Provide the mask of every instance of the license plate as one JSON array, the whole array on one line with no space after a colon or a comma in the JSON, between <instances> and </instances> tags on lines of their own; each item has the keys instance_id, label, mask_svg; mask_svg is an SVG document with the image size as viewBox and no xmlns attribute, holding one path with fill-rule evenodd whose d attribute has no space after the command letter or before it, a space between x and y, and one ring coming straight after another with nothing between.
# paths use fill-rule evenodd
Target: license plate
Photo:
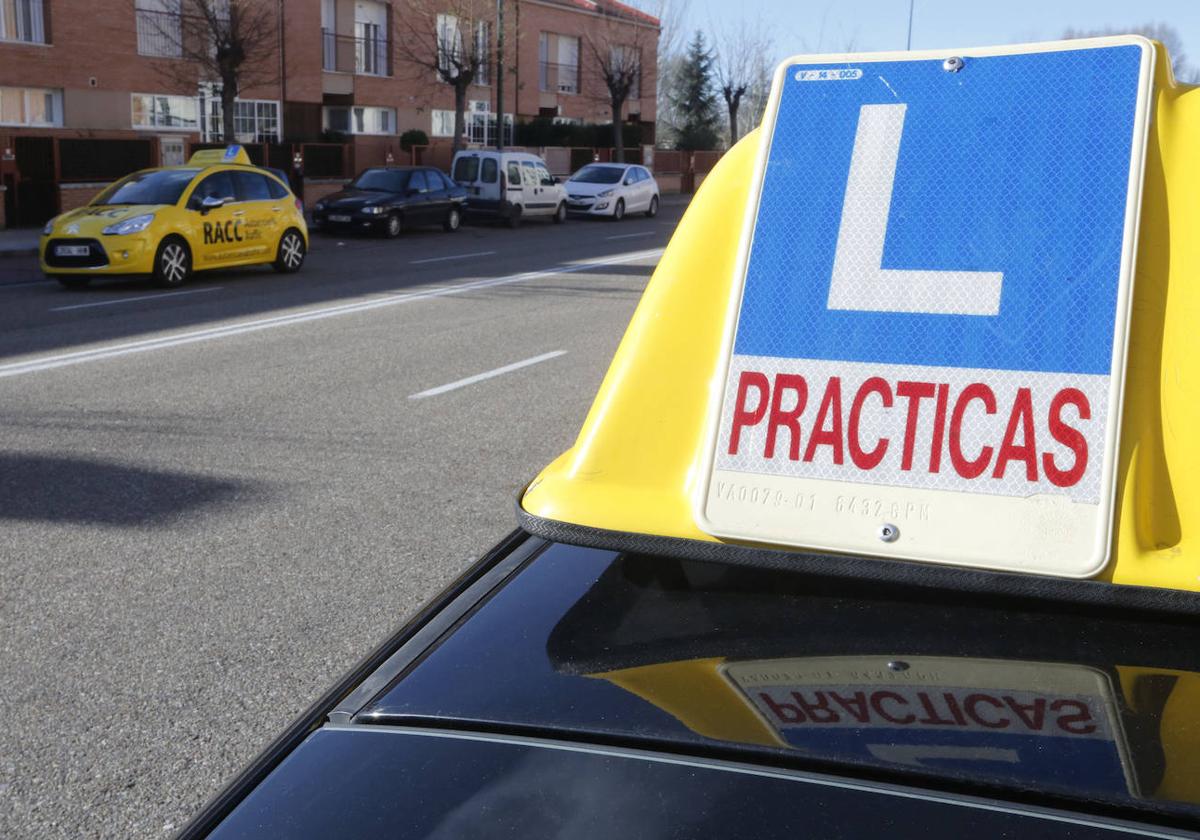
<instances>
[{"instance_id":1,"label":"license plate","mask_svg":"<svg viewBox=\"0 0 1200 840\"><path fill-rule=\"evenodd\" d=\"M1131 36L1019 48L980 49L958 56L936 53L862 54L826 63L802 57L784 63L776 76L745 222L717 395L712 401L706 473L698 484L696 513L703 530L722 537L858 554L1080 578L1097 574L1108 562L1131 280L1149 114L1153 46Z\"/></svg>"},{"instance_id":2,"label":"license plate","mask_svg":"<svg viewBox=\"0 0 1200 840\"><path fill-rule=\"evenodd\" d=\"M350 222L352 218L348 215L338 214L332 214L327 217L332 222L341 223Z\"/></svg>"},{"instance_id":3,"label":"license plate","mask_svg":"<svg viewBox=\"0 0 1200 840\"><path fill-rule=\"evenodd\" d=\"M66 257L84 257L90 255L90 248L86 245L57 245L54 250L55 256Z\"/></svg>"}]
</instances>

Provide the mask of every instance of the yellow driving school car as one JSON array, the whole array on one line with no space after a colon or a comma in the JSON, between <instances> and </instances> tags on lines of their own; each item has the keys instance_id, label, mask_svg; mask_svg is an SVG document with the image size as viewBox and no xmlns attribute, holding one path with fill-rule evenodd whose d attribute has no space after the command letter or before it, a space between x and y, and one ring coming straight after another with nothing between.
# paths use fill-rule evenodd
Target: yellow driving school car
<instances>
[{"instance_id":1,"label":"yellow driving school car","mask_svg":"<svg viewBox=\"0 0 1200 840\"><path fill-rule=\"evenodd\" d=\"M45 226L39 248L42 272L68 286L82 286L98 276L144 276L163 287L182 285L193 271L270 263L278 272L291 273L300 270L309 244L301 203L283 181L267 170L252 165L243 147L234 145L227 148L195 152L186 165L142 170L115 182L85 206L56 217Z\"/></svg>"}]
</instances>

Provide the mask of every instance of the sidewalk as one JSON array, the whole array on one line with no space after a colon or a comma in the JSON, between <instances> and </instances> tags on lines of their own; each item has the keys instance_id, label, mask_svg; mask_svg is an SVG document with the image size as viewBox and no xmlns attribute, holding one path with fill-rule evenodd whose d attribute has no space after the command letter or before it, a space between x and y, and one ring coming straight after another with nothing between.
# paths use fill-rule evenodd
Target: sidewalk
<instances>
[{"instance_id":1,"label":"sidewalk","mask_svg":"<svg viewBox=\"0 0 1200 840\"><path fill-rule=\"evenodd\" d=\"M38 242L40 234L40 229L34 228L16 228L0 230L0 258L26 256L36 256L38 252Z\"/></svg>"}]
</instances>

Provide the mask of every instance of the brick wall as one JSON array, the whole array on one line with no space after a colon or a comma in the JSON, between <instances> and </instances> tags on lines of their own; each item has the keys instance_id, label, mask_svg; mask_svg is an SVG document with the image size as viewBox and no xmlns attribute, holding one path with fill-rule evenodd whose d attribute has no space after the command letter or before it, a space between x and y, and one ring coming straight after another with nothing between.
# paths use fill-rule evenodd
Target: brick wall
<instances>
[{"instance_id":1,"label":"brick wall","mask_svg":"<svg viewBox=\"0 0 1200 840\"><path fill-rule=\"evenodd\" d=\"M87 204L106 187L108 183L79 183L75 184L61 184L59 188L60 212L64 213Z\"/></svg>"},{"instance_id":2,"label":"brick wall","mask_svg":"<svg viewBox=\"0 0 1200 840\"><path fill-rule=\"evenodd\" d=\"M599 65L595 52L613 45L635 46L641 50L643 73L641 98L627 102L623 114L640 113L640 121L653 123L655 116L655 68L657 60L657 31L654 27L606 18L587 12L566 9L536 0L524 0L520 7L520 27L517 63L520 84L518 114L537 116L540 107L559 105L563 116L591 122L607 122L611 117L607 90L598 69ZM539 36L541 32L578 37L580 41L579 60L579 94L565 94L539 91Z\"/></svg>"},{"instance_id":3,"label":"brick wall","mask_svg":"<svg viewBox=\"0 0 1200 840\"><path fill-rule=\"evenodd\" d=\"M306 179L304 187L304 201L305 207L310 209L317 201L326 196L343 189L347 182L340 179Z\"/></svg>"}]
</instances>

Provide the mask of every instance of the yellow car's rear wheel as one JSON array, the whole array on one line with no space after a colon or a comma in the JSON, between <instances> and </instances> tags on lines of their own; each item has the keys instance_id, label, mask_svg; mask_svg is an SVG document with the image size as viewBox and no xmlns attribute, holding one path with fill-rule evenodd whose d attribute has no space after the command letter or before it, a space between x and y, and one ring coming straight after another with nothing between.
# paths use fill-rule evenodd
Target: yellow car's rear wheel
<instances>
[{"instance_id":1,"label":"yellow car's rear wheel","mask_svg":"<svg viewBox=\"0 0 1200 840\"><path fill-rule=\"evenodd\" d=\"M186 241L177 236L167 236L160 244L155 256L153 277L155 284L164 287L178 287L188 279L192 270L192 256Z\"/></svg>"}]
</instances>

